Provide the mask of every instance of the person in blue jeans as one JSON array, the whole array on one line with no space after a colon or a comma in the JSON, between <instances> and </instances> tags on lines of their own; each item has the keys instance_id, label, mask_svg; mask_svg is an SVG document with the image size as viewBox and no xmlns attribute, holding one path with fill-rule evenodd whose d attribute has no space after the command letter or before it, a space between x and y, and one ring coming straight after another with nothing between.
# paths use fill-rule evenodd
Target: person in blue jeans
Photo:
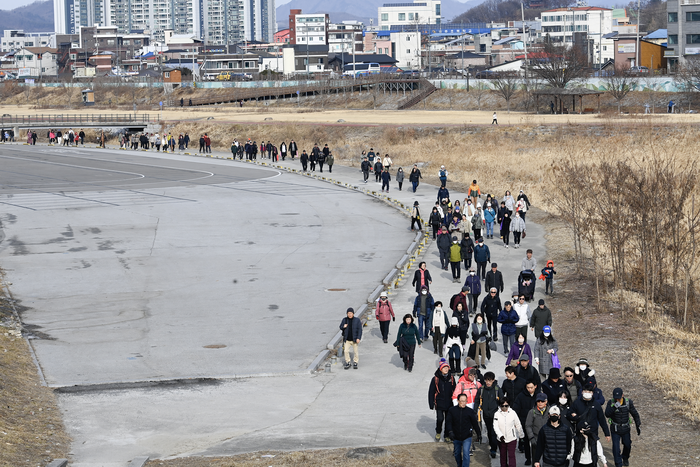
<instances>
[{"instance_id":1,"label":"person in blue jeans","mask_svg":"<svg viewBox=\"0 0 700 467\"><path fill-rule=\"evenodd\" d=\"M424 340L428 338L430 330L428 326L429 317L432 315L434 307L434 300L427 287L422 285L420 292L414 301L413 316L417 318L418 323L419 337Z\"/></svg>"},{"instance_id":2,"label":"person in blue jeans","mask_svg":"<svg viewBox=\"0 0 700 467\"><path fill-rule=\"evenodd\" d=\"M486 239L493 239L493 229L496 219L497 214L492 207L488 206L483 212L486 228Z\"/></svg>"},{"instance_id":3,"label":"person in blue jeans","mask_svg":"<svg viewBox=\"0 0 700 467\"><path fill-rule=\"evenodd\" d=\"M457 467L469 467L470 463L470 451L472 443L472 432L476 433L478 441L481 437L481 433L480 424L477 419L476 412L467 405L467 395L463 393L457 397L457 405L449 408L446 419L446 432L449 438L453 440L455 461L457 462Z\"/></svg>"}]
</instances>

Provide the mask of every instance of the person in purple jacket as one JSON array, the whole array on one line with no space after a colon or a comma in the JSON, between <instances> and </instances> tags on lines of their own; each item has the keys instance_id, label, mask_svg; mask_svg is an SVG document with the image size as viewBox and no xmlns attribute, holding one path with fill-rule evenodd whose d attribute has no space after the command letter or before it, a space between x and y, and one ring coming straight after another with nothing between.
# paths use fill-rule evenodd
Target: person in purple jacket
<instances>
[{"instance_id":1,"label":"person in purple jacket","mask_svg":"<svg viewBox=\"0 0 700 467\"><path fill-rule=\"evenodd\" d=\"M532 352L529 344L525 342L525 337L519 334L517 343L511 346L511 348L507 358L506 365L510 365L512 361L518 363L523 355L528 355L531 362L532 360Z\"/></svg>"}]
</instances>

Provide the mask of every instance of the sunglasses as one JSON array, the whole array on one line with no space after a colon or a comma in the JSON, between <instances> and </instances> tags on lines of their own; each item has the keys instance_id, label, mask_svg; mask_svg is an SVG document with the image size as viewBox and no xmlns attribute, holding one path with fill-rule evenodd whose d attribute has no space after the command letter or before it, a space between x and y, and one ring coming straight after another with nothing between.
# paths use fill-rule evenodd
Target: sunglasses
<instances>
[{"instance_id":1,"label":"sunglasses","mask_svg":"<svg viewBox=\"0 0 700 467\"><path fill-rule=\"evenodd\" d=\"M565 373L565 377L568 378L573 378L574 375L573 374L571 375L566 375Z\"/></svg>"},{"instance_id":2,"label":"sunglasses","mask_svg":"<svg viewBox=\"0 0 700 467\"><path fill-rule=\"evenodd\" d=\"M507 404L502 405L503 408L507 408L510 406Z\"/></svg>"},{"instance_id":3,"label":"sunglasses","mask_svg":"<svg viewBox=\"0 0 700 467\"><path fill-rule=\"evenodd\" d=\"M525 299L524 298L520 298L519 301L524 301Z\"/></svg>"}]
</instances>

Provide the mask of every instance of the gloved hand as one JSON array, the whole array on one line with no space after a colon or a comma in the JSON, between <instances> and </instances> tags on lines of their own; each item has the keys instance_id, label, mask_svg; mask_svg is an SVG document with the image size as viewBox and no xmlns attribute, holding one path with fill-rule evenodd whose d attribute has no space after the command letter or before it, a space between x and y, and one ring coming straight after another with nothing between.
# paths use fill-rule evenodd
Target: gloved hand
<instances>
[{"instance_id":1,"label":"gloved hand","mask_svg":"<svg viewBox=\"0 0 700 467\"><path fill-rule=\"evenodd\" d=\"M392 317L392 321L396 322L395 321L395 317L396 316Z\"/></svg>"},{"instance_id":2,"label":"gloved hand","mask_svg":"<svg viewBox=\"0 0 700 467\"><path fill-rule=\"evenodd\" d=\"M451 431L447 434L450 439L454 439L454 433Z\"/></svg>"},{"instance_id":3,"label":"gloved hand","mask_svg":"<svg viewBox=\"0 0 700 467\"><path fill-rule=\"evenodd\" d=\"M640 425L639 427L637 424L636 429L638 436L641 436L641 430Z\"/></svg>"},{"instance_id":4,"label":"gloved hand","mask_svg":"<svg viewBox=\"0 0 700 467\"><path fill-rule=\"evenodd\" d=\"M500 442L501 442L505 443L505 439L504 436L501 436L500 438Z\"/></svg>"}]
</instances>

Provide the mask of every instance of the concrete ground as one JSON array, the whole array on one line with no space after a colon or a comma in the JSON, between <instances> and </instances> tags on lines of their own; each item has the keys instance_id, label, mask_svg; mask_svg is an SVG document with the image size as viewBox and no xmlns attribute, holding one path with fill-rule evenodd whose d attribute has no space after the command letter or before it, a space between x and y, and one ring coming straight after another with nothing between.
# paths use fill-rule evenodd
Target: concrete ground
<instances>
[{"instance_id":1,"label":"concrete ground","mask_svg":"<svg viewBox=\"0 0 700 467\"><path fill-rule=\"evenodd\" d=\"M33 341L49 384L60 387L59 401L73 444L73 466L123 466L136 456L166 457L196 455L225 455L264 449L287 450L426 442L434 437L434 413L427 408L426 389L438 362L430 343L417 351L414 373L405 372L393 346L381 343L377 321L368 322L361 345L359 370L344 371L337 362L330 373L306 374L302 371L336 331L346 306L358 306L386 273L412 238L408 219L387 206L358 193L296 175L261 169L245 163L192 157L109 150L77 150L74 154L157 166L240 176L246 180L208 185L185 184L173 177L156 188L129 190L127 199L88 208L121 192L119 183L132 184L126 175L103 191L86 189L70 200L58 190L31 194L1 193L0 201L7 203L3 224L6 236L0 254L14 293L28 309L22 318L46 339ZM522 250L504 249L497 240L486 240L508 286L513 289L526 248L533 248L540 264L546 259L543 228L530 222ZM446 301L462 287L440 268L434 244L423 255L434 278L431 290L436 300ZM409 205L418 199L425 216L435 201L436 187L421 183L417 193L398 191L393 181L390 197ZM410 312L415 292L406 282L390 295L398 318ZM1 156L24 157L37 153L48 159L58 148L20 146L0 147ZM355 168L334 167L332 178L345 183L361 185L361 173ZM505 363L500 340L488 366L502 380ZM65 185L99 182L104 176L90 171L85 180L73 180ZM196 384L180 383L177 378L210 377ZM157 179L128 166L119 170ZM348 292L326 292L332 288L347 288ZM452 193L452 199L464 199L464 193ZM144 385L137 382L155 380L163 383ZM3 185L12 183L13 176L6 176ZM392 340L399 323L392 323Z\"/></svg>"}]
</instances>

